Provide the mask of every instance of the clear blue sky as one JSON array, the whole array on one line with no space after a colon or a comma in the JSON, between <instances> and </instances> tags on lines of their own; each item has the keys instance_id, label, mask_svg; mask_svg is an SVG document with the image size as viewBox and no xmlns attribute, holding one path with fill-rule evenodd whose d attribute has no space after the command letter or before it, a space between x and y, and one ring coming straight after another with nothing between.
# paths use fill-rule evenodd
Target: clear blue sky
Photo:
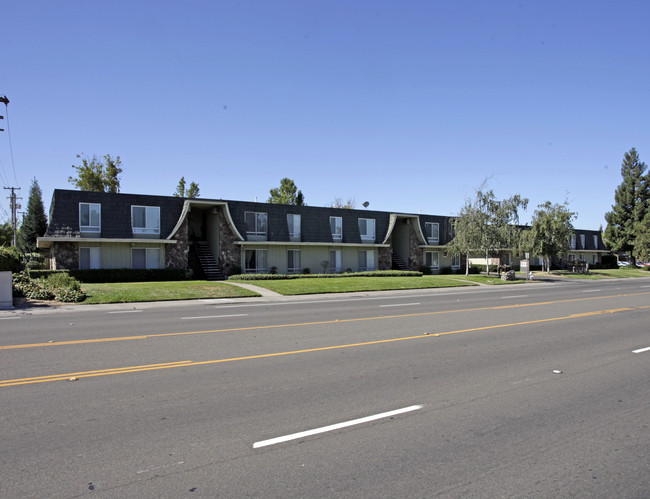
<instances>
[{"instance_id":1,"label":"clear blue sky","mask_svg":"<svg viewBox=\"0 0 650 499\"><path fill-rule=\"evenodd\" d=\"M632 147L650 164L650 2L643 1L352 1L75 1L5 0L2 4L0 92L8 97L13 162L7 132L0 132L0 174L3 185L20 185L25 209L31 178L37 177L47 207L54 188L74 188L67 181L78 153L120 155L123 165L121 192L172 195L181 176L200 185L201 197L264 201L283 176L294 179L309 205L326 206L337 197L368 201L373 210L454 215L486 177L499 199L519 193L531 200L523 221L529 220L537 203L567 201L579 214L575 226L597 230L612 203L623 154ZM5 190L0 201L0 221L7 220L9 207Z\"/></svg>"}]
</instances>

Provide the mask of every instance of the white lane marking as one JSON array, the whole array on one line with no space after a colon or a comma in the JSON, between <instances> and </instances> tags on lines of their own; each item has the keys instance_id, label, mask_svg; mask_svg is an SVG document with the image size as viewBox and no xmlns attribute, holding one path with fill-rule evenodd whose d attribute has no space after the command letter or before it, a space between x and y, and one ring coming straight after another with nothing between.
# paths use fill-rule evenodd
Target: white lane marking
<instances>
[{"instance_id":1,"label":"white lane marking","mask_svg":"<svg viewBox=\"0 0 650 499\"><path fill-rule=\"evenodd\" d=\"M1 317L0 320L12 320L19 319L19 317Z\"/></svg>"},{"instance_id":2,"label":"white lane marking","mask_svg":"<svg viewBox=\"0 0 650 499\"><path fill-rule=\"evenodd\" d=\"M521 298L528 297L528 295L513 295L509 296L503 296L500 298L505 299Z\"/></svg>"},{"instance_id":3,"label":"white lane marking","mask_svg":"<svg viewBox=\"0 0 650 499\"><path fill-rule=\"evenodd\" d=\"M254 443L252 448L258 448L271 445L331 431L376 420L421 409L423 405L416 405L387 412L336 424L283 436Z\"/></svg>"},{"instance_id":4,"label":"white lane marking","mask_svg":"<svg viewBox=\"0 0 650 499\"><path fill-rule=\"evenodd\" d=\"M650 347L645 347L647 348L637 349L639 350L634 350L633 353L642 353L648 351L650 351Z\"/></svg>"},{"instance_id":5,"label":"white lane marking","mask_svg":"<svg viewBox=\"0 0 650 499\"><path fill-rule=\"evenodd\" d=\"M380 309L382 307L392 307L409 306L420 305L420 303L404 303L402 304L394 304L380 305Z\"/></svg>"},{"instance_id":6,"label":"white lane marking","mask_svg":"<svg viewBox=\"0 0 650 499\"><path fill-rule=\"evenodd\" d=\"M118 314L135 313L139 313L143 311L141 310L128 310L126 311L118 311L108 312L108 314Z\"/></svg>"},{"instance_id":7,"label":"white lane marking","mask_svg":"<svg viewBox=\"0 0 650 499\"><path fill-rule=\"evenodd\" d=\"M183 317L180 319L184 320L203 319L222 318L233 317L237 317L248 316L248 314L229 314L231 315L227 315L205 316L187 317Z\"/></svg>"},{"instance_id":8,"label":"white lane marking","mask_svg":"<svg viewBox=\"0 0 650 499\"><path fill-rule=\"evenodd\" d=\"M650 288L650 285L643 285L645 286L640 286L640 288Z\"/></svg>"},{"instance_id":9,"label":"white lane marking","mask_svg":"<svg viewBox=\"0 0 650 499\"><path fill-rule=\"evenodd\" d=\"M585 293L596 292L600 292L603 290L599 289L596 289L592 290L583 290L580 292Z\"/></svg>"}]
</instances>

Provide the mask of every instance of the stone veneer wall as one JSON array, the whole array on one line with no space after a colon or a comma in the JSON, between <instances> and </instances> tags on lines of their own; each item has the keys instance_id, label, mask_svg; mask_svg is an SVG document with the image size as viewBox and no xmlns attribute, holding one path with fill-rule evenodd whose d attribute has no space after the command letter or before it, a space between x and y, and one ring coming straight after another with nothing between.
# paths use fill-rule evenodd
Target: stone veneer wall
<instances>
[{"instance_id":1,"label":"stone veneer wall","mask_svg":"<svg viewBox=\"0 0 650 499\"><path fill-rule=\"evenodd\" d=\"M54 243L52 249L51 266L53 270L68 269L79 269L79 259L78 244L69 242L62 242L60 243Z\"/></svg>"},{"instance_id":2,"label":"stone veneer wall","mask_svg":"<svg viewBox=\"0 0 650 499\"><path fill-rule=\"evenodd\" d=\"M188 255L189 251L188 230L188 221L187 216L178 230L172 237L178 241L173 245L168 246L165 255L165 267L175 269L184 269L188 268Z\"/></svg>"},{"instance_id":3,"label":"stone veneer wall","mask_svg":"<svg viewBox=\"0 0 650 499\"><path fill-rule=\"evenodd\" d=\"M392 267L392 256L393 252L392 243L392 233L388 241L389 247L380 247L378 251L378 270L390 270Z\"/></svg>"},{"instance_id":4,"label":"stone veneer wall","mask_svg":"<svg viewBox=\"0 0 650 499\"><path fill-rule=\"evenodd\" d=\"M224 276L229 276L231 267L241 267L240 247L234 244L238 240L232 231L225 217L225 208L220 208L218 216L219 246L218 263Z\"/></svg>"},{"instance_id":5,"label":"stone veneer wall","mask_svg":"<svg viewBox=\"0 0 650 499\"><path fill-rule=\"evenodd\" d=\"M423 254L424 253L420 246L421 243L418 238L412 222L409 226L409 260L408 265L411 270L419 270L424 263Z\"/></svg>"}]
</instances>

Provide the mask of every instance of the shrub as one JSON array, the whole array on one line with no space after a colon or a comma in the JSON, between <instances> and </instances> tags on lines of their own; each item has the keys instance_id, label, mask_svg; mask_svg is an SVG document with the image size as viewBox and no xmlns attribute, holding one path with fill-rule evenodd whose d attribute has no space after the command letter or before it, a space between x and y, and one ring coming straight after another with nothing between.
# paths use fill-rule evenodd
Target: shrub
<instances>
[{"instance_id":1,"label":"shrub","mask_svg":"<svg viewBox=\"0 0 650 499\"><path fill-rule=\"evenodd\" d=\"M15 247L8 247L2 246L0 249L0 271L9 271L13 273L20 271L20 251Z\"/></svg>"},{"instance_id":2,"label":"shrub","mask_svg":"<svg viewBox=\"0 0 650 499\"><path fill-rule=\"evenodd\" d=\"M605 269L614 269L618 268L617 258L616 255L612 254L604 254L603 256L602 254L600 268Z\"/></svg>"},{"instance_id":3,"label":"shrub","mask_svg":"<svg viewBox=\"0 0 650 499\"><path fill-rule=\"evenodd\" d=\"M423 272L413 271L384 270L382 271L370 271L345 274L258 274L243 274L230 276L228 280L273 280L288 279L327 278L350 277L421 277Z\"/></svg>"},{"instance_id":4,"label":"shrub","mask_svg":"<svg viewBox=\"0 0 650 499\"><path fill-rule=\"evenodd\" d=\"M81 282L88 283L123 282L141 282L191 280L192 271L188 269L135 269L123 268L121 269L98 269L68 270L69 274Z\"/></svg>"},{"instance_id":5,"label":"shrub","mask_svg":"<svg viewBox=\"0 0 650 499\"><path fill-rule=\"evenodd\" d=\"M425 265L421 265L420 267L419 265L419 271L424 275L431 275L432 273L432 272L431 268Z\"/></svg>"},{"instance_id":6,"label":"shrub","mask_svg":"<svg viewBox=\"0 0 650 499\"><path fill-rule=\"evenodd\" d=\"M235 265L228 267L228 275L231 276L236 275L240 275L242 272L242 270L240 266Z\"/></svg>"},{"instance_id":7,"label":"shrub","mask_svg":"<svg viewBox=\"0 0 650 499\"><path fill-rule=\"evenodd\" d=\"M442 274L451 274L452 272L452 270L450 266L446 266L444 267L440 267L439 273Z\"/></svg>"}]
</instances>

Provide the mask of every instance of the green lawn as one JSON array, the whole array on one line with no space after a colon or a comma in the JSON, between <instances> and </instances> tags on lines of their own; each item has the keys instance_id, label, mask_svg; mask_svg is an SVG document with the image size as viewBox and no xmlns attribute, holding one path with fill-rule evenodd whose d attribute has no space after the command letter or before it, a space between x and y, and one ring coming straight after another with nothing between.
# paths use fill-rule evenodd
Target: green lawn
<instances>
[{"instance_id":1,"label":"green lawn","mask_svg":"<svg viewBox=\"0 0 650 499\"><path fill-rule=\"evenodd\" d=\"M463 275L445 275L443 276L402 277L350 277L314 278L279 280L248 280L244 282L274 291L283 295L291 295L350 292L413 289L472 286L480 284L507 284L495 276L471 275L467 277ZM508 282L511 283L526 282L522 280Z\"/></svg>"},{"instance_id":2,"label":"green lawn","mask_svg":"<svg viewBox=\"0 0 650 499\"><path fill-rule=\"evenodd\" d=\"M151 282L82 284L82 290L88 294L88 298L83 303L87 304L110 303L122 303L148 301L181 300L192 299L245 297L260 296L257 293L232 285L221 282L195 281L167 281L165 282Z\"/></svg>"},{"instance_id":3,"label":"green lawn","mask_svg":"<svg viewBox=\"0 0 650 499\"><path fill-rule=\"evenodd\" d=\"M618 278L650 277L650 272L639 268L633 268L621 267L616 269L602 269L590 270L590 274L577 274L567 271L551 271L550 275L578 279L595 279ZM537 272L534 274L542 277L547 274L544 272Z\"/></svg>"}]
</instances>

